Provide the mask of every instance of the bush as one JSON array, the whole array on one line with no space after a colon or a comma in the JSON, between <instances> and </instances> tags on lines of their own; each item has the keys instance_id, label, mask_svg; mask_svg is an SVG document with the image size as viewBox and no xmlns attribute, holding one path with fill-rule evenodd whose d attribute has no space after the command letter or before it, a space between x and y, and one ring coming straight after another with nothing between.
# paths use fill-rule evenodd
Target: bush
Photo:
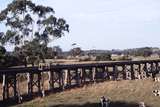
<instances>
[{"instance_id":1,"label":"bush","mask_svg":"<svg viewBox=\"0 0 160 107\"><path fill-rule=\"evenodd\" d=\"M96 61L110 61L111 59L111 54L105 53L107 54L101 54L96 56Z\"/></svg>"}]
</instances>

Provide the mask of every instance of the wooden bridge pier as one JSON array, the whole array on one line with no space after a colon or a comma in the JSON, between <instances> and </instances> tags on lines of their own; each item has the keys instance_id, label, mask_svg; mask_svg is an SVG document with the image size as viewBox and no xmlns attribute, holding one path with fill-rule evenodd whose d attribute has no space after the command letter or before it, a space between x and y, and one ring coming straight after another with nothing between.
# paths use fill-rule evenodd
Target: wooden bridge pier
<instances>
[{"instance_id":1,"label":"wooden bridge pier","mask_svg":"<svg viewBox=\"0 0 160 107\"><path fill-rule=\"evenodd\" d=\"M124 78L125 80L124 73L125 75L124 68L123 66L116 65L118 66L115 66L115 74L116 72L115 76L115 80L122 80Z\"/></svg>"},{"instance_id":2,"label":"wooden bridge pier","mask_svg":"<svg viewBox=\"0 0 160 107\"><path fill-rule=\"evenodd\" d=\"M75 70L76 76L76 86L78 86L79 87L81 83L81 74L80 76L81 72L79 68Z\"/></svg>"},{"instance_id":3,"label":"wooden bridge pier","mask_svg":"<svg viewBox=\"0 0 160 107\"><path fill-rule=\"evenodd\" d=\"M140 65L138 64L134 64L133 66L134 78L135 79L140 79L140 75L139 77L140 73L139 75L140 69Z\"/></svg>"},{"instance_id":4,"label":"wooden bridge pier","mask_svg":"<svg viewBox=\"0 0 160 107\"><path fill-rule=\"evenodd\" d=\"M94 67L94 68L93 72L92 70L94 78L92 78L94 82L97 82L106 80L106 72L107 74L105 66L100 66L98 67ZM94 71L95 71L95 72L94 73Z\"/></svg>"},{"instance_id":5,"label":"wooden bridge pier","mask_svg":"<svg viewBox=\"0 0 160 107\"><path fill-rule=\"evenodd\" d=\"M68 70L67 75L68 73L67 78L68 76L66 83L67 81L66 85L67 83L67 89L69 87L76 86L80 86L81 82L81 77L82 73L81 75L81 69L77 68L78 69L68 69L67 72Z\"/></svg>"},{"instance_id":6,"label":"wooden bridge pier","mask_svg":"<svg viewBox=\"0 0 160 107\"><path fill-rule=\"evenodd\" d=\"M55 82L54 73L52 69L49 73L48 71L49 81L49 89L52 90L54 89L54 84Z\"/></svg>"},{"instance_id":7,"label":"wooden bridge pier","mask_svg":"<svg viewBox=\"0 0 160 107\"><path fill-rule=\"evenodd\" d=\"M105 74L106 80L110 80L110 76L109 78L110 75L109 70L107 66L105 66Z\"/></svg>"},{"instance_id":8,"label":"wooden bridge pier","mask_svg":"<svg viewBox=\"0 0 160 107\"><path fill-rule=\"evenodd\" d=\"M93 68L92 67L88 67L88 68L83 69L83 84L88 83L93 83L95 80L93 73Z\"/></svg>"},{"instance_id":9,"label":"wooden bridge pier","mask_svg":"<svg viewBox=\"0 0 160 107\"><path fill-rule=\"evenodd\" d=\"M16 81L17 77L16 79L16 74L11 74L9 75L3 74L3 85L2 83L3 91L3 100L6 100L10 98L10 90L12 89L14 99L17 99L17 79Z\"/></svg>"},{"instance_id":10,"label":"wooden bridge pier","mask_svg":"<svg viewBox=\"0 0 160 107\"><path fill-rule=\"evenodd\" d=\"M64 79L63 75L64 77L63 72L60 71L62 70L56 70L58 71L51 70L49 74L50 76L48 77L50 77L49 81L50 89L54 91L55 88L62 89L63 91L64 87L64 81L63 77Z\"/></svg>"},{"instance_id":11,"label":"wooden bridge pier","mask_svg":"<svg viewBox=\"0 0 160 107\"><path fill-rule=\"evenodd\" d=\"M28 95L31 96L32 96L34 92L33 88L34 89L35 86L38 90L38 93L41 94L42 92L41 88L42 90L41 81L41 77L42 79L41 75L42 77L41 72L37 73L31 72L33 73L28 73Z\"/></svg>"},{"instance_id":12,"label":"wooden bridge pier","mask_svg":"<svg viewBox=\"0 0 160 107\"><path fill-rule=\"evenodd\" d=\"M152 73L152 77L155 78L155 74L160 73L160 64L159 66L160 63L156 62L155 65L155 71L156 72Z\"/></svg>"}]
</instances>

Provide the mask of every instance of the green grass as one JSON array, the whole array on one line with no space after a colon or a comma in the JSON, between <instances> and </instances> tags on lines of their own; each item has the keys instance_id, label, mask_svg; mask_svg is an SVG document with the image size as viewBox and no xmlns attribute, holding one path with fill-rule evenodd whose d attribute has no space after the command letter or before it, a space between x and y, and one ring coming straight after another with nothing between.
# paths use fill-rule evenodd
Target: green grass
<instances>
[{"instance_id":1,"label":"green grass","mask_svg":"<svg viewBox=\"0 0 160 107\"><path fill-rule=\"evenodd\" d=\"M44 98L37 98L29 102L24 103L20 105L16 105L16 106L21 107L100 107L99 104L99 100L101 96L105 96L110 98L111 100L111 107L138 107L138 105L137 104L142 101L150 107L160 107L160 97L157 97L153 95L152 91L155 89L160 89L160 83L153 82L153 81L149 79L147 80L135 80L131 81L125 80L127 81L110 81L102 83L97 84L93 84L89 86L85 86L81 88L73 89L66 91L60 93L52 94Z\"/></svg>"}]
</instances>

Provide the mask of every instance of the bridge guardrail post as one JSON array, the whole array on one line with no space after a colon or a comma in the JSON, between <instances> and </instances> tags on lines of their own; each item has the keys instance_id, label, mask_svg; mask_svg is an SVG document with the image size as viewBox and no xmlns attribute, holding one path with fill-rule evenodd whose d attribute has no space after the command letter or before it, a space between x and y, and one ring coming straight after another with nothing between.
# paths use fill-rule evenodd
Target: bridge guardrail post
<instances>
[{"instance_id":1,"label":"bridge guardrail post","mask_svg":"<svg viewBox=\"0 0 160 107\"><path fill-rule=\"evenodd\" d=\"M131 79L134 80L135 78L135 73L134 68L134 64L132 64L130 65L131 69L130 67L131 71L130 69L131 73Z\"/></svg>"},{"instance_id":2,"label":"bridge guardrail post","mask_svg":"<svg viewBox=\"0 0 160 107\"><path fill-rule=\"evenodd\" d=\"M7 75L3 74L3 81L2 85L3 89L2 91L3 95L3 101L7 100L6 99L6 94L7 94L6 90L7 92L6 87L7 83L6 76Z\"/></svg>"}]
</instances>

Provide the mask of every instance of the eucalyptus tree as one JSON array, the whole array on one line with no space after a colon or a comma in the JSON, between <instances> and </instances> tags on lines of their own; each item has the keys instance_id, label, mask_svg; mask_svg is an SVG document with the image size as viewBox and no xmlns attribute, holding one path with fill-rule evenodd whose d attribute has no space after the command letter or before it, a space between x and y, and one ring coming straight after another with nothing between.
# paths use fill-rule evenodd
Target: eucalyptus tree
<instances>
[{"instance_id":1,"label":"eucalyptus tree","mask_svg":"<svg viewBox=\"0 0 160 107\"><path fill-rule=\"evenodd\" d=\"M48 43L56 38L59 38L65 34L65 32L69 32L69 26L63 18L58 18L55 16L55 12L52 7L40 5L37 5L30 0L13 0L5 9L0 12L0 24L2 24L6 26L6 28L5 30L0 32L0 41L2 45L4 45L8 43L11 44L15 45L16 47L20 47L24 46L26 42L32 44L37 43L43 46L47 46ZM36 51L31 50L29 50L33 52L32 53ZM34 48L29 48L32 49Z\"/></svg>"}]
</instances>

